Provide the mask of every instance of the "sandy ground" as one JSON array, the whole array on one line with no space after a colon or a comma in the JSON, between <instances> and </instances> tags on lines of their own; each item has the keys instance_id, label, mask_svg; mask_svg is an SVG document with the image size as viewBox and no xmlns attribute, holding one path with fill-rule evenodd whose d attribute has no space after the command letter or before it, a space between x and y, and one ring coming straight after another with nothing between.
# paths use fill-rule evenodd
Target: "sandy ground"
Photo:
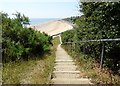
<instances>
[{"instance_id":1,"label":"sandy ground","mask_svg":"<svg viewBox=\"0 0 120 86\"><path fill-rule=\"evenodd\" d=\"M47 33L48 35L52 36L60 33L65 31L73 29L73 26L67 22L66 22L62 20L58 20L56 21L52 21L44 23L31 26L33 28L36 30Z\"/></svg>"}]
</instances>

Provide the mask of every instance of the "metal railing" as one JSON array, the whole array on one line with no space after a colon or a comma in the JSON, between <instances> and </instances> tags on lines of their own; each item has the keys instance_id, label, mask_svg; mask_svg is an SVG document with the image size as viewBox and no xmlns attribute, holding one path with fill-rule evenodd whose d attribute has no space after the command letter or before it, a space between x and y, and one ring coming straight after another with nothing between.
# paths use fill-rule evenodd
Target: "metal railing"
<instances>
[{"instance_id":1,"label":"metal railing","mask_svg":"<svg viewBox=\"0 0 120 86\"><path fill-rule=\"evenodd\" d=\"M65 42L63 43L62 41L62 44L70 44L83 43L96 42L101 42L102 43L102 47L100 61L100 69L102 69L103 62L104 52L105 48L103 47L105 47L105 43L103 42L109 42L116 41L120 41L120 38L115 38L117 39L105 39L93 40L82 41L76 42Z\"/></svg>"}]
</instances>

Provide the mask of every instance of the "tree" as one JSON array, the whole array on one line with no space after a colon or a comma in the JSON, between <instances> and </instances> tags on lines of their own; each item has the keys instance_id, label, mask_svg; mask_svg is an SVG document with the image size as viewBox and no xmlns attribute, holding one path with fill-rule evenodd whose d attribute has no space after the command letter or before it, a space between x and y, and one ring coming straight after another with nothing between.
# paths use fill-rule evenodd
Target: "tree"
<instances>
[{"instance_id":1,"label":"tree","mask_svg":"<svg viewBox=\"0 0 120 86\"><path fill-rule=\"evenodd\" d=\"M23 27L23 24L29 24L29 18L24 16L24 15L19 14L21 13L16 13L14 18L12 19L8 17L8 14L4 13L0 13L3 15L0 15L1 16L3 21L2 26L2 48L3 62L7 62L14 61L22 59L27 60L29 60L29 57L34 58L38 55L43 55L44 53L49 51L50 49L50 44L51 40L49 36L44 33L40 33L39 31L35 31L35 30L31 28L27 28Z\"/></svg>"},{"instance_id":2,"label":"tree","mask_svg":"<svg viewBox=\"0 0 120 86\"><path fill-rule=\"evenodd\" d=\"M120 38L120 2L83 2L79 5L80 7L80 11L84 14L79 18L76 17L76 25L74 33L75 34L77 35L69 34L71 32L67 31L69 32L65 33L69 35L65 37L63 34L64 40L66 40L71 36L75 36L77 37L72 37L71 41L72 40L77 40L78 42L83 41L91 40L102 39L107 39L111 38L112 39L116 38ZM105 65L109 67L113 70L119 70L120 66L120 42L105 42L104 62ZM97 59L98 60L100 60L101 48L102 43L100 42L94 42L90 43L78 43L77 46L79 46L78 48L82 47L81 48L82 49L77 49L83 51L83 47L86 46L85 51L86 49L87 54ZM119 64L118 66L116 65Z\"/></svg>"}]
</instances>

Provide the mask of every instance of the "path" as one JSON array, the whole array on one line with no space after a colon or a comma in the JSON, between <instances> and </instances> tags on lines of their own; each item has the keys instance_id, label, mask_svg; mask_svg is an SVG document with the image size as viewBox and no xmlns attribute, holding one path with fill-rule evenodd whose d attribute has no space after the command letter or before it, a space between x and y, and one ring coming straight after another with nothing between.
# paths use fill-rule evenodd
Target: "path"
<instances>
[{"instance_id":1,"label":"path","mask_svg":"<svg viewBox=\"0 0 120 86\"><path fill-rule=\"evenodd\" d=\"M54 69L56 70L53 71L52 78L52 83L55 84L91 84L89 79L85 78L81 78L80 76L80 72L81 71L77 70L77 66L75 64L72 59L63 48L62 49L60 45L59 45L56 52L56 61Z\"/></svg>"}]
</instances>

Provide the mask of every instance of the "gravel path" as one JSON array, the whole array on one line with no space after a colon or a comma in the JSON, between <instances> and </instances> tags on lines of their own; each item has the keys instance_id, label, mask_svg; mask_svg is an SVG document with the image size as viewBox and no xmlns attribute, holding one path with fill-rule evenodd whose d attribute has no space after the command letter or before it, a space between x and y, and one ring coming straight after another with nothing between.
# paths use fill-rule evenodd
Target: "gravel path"
<instances>
[{"instance_id":1,"label":"gravel path","mask_svg":"<svg viewBox=\"0 0 120 86\"><path fill-rule=\"evenodd\" d=\"M60 45L59 45L56 52L56 61L53 73L52 74L52 84L91 84L90 80L89 79L80 77L80 72L81 71L77 70L77 67L73 61L73 60L67 53L63 48L62 49Z\"/></svg>"}]
</instances>

